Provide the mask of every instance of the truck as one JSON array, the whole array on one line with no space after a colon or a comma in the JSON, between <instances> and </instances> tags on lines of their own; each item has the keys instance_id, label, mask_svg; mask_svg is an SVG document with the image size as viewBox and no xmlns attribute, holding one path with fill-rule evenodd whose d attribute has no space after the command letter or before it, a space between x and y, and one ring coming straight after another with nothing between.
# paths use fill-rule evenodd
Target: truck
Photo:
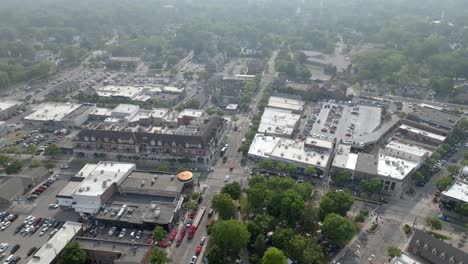
<instances>
[{"instance_id":1,"label":"truck","mask_svg":"<svg viewBox=\"0 0 468 264\"><path fill-rule=\"evenodd\" d=\"M197 214L194 219L191 226L189 227L188 234L188 239L192 239L201 221L206 210L206 207L202 206L198 211Z\"/></svg>"}]
</instances>

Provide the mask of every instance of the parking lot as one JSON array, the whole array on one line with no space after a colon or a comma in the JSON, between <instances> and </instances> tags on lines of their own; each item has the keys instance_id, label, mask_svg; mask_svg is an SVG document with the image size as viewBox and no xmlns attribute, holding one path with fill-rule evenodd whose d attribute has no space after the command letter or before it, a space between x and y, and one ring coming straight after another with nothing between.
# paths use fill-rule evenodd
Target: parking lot
<instances>
[{"instance_id":1,"label":"parking lot","mask_svg":"<svg viewBox=\"0 0 468 264\"><path fill-rule=\"evenodd\" d=\"M31 259L27 255L28 251L34 247L38 248L44 245L50 237L50 233L66 221L78 221L78 215L72 211L65 211L60 208L49 208L49 205L56 203L56 195L67 183L67 181L59 178L43 192L38 197L35 201L30 202L25 200L15 201L8 211L11 214L17 214L18 218L9 226L4 230L0 231L0 243L8 243L9 247L5 251L6 256L10 255L11 250L17 243L21 246L15 254L13 254L21 257L20 263L27 263ZM57 224L53 223L42 235L40 235L42 228L38 228L37 232L27 234L19 232L15 233L17 227L21 225L30 215L44 219L42 225L47 218L56 220Z\"/></svg>"}]
</instances>

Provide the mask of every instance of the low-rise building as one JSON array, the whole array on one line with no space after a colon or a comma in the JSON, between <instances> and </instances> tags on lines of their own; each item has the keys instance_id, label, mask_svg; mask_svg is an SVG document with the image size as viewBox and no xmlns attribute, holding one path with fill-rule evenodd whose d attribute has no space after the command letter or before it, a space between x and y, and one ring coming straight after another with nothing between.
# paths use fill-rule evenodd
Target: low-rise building
<instances>
[{"instance_id":1,"label":"low-rise building","mask_svg":"<svg viewBox=\"0 0 468 264\"><path fill-rule=\"evenodd\" d=\"M468 203L468 166L464 166L457 178L453 182L447 190L442 192L440 202L442 206L441 207L445 215L447 215L452 218L456 218L464 222L468 221L468 217L458 214L456 211L457 206L459 206L465 203Z\"/></svg>"},{"instance_id":2,"label":"low-rise building","mask_svg":"<svg viewBox=\"0 0 468 264\"><path fill-rule=\"evenodd\" d=\"M305 102L300 100L293 99L274 96L270 96L268 103L268 107L272 107L282 109L289 110L297 114L301 114L304 108Z\"/></svg>"},{"instance_id":3,"label":"low-rise building","mask_svg":"<svg viewBox=\"0 0 468 264\"><path fill-rule=\"evenodd\" d=\"M460 115L444 109L440 109L426 105L424 105L416 109L416 111L408 113L405 121L404 122L412 126L435 133L440 134L444 136L448 136L459 123L462 119L462 116Z\"/></svg>"},{"instance_id":4,"label":"low-rise building","mask_svg":"<svg viewBox=\"0 0 468 264\"><path fill-rule=\"evenodd\" d=\"M0 104L0 120L2 120L10 118L12 115L23 107L24 103L19 101L14 101L10 100L8 101L1 101Z\"/></svg>"},{"instance_id":5,"label":"low-rise building","mask_svg":"<svg viewBox=\"0 0 468 264\"><path fill-rule=\"evenodd\" d=\"M43 245L36 251L27 264L51 264L57 262L57 258L66 245L70 242L77 236L82 235L82 224L74 222L68 221L61 227L61 229L57 232Z\"/></svg>"},{"instance_id":6,"label":"low-rise building","mask_svg":"<svg viewBox=\"0 0 468 264\"><path fill-rule=\"evenodd\" d=\"M66 128L73 128L78 127L88 120L90 113L95 109L95 105L89 104L63 103L54 102L46 102L34 107L34 112L31 114L23 118L26 124L29 124L37 128L51 131Z\"/></svg>"},{"instance_id":7,"label":"low-rise building","mask_svg":"<svg viewBox=\"0 0 468 264\"><path fill-rule=\"evenodd\" d=\"M416 229L411 239L408 249L409 252L417 256L422 258L429 263L438 264L461 264L466 263L467 257L466 250L464 253L463 249L457 248L448 243L444 240L438 239L430 234L420 230Z\"/></svg>"},{"instance_id":8,"label":"low-rise building","mask_svg":"<svg viewBox=\"0 0 468 264\"><path fill-rule=\"evenodd\" d=\"M330 156L332 150L333 144L332 142L327 142L326 140L314 139L306 141L300 141L283 138L272 136L266 136L262 134L256 134L249 149L248 155L253 158L262 159L268 159L293 164L300 168L305 168L311 166L315 167L322 171L326 169L331 161Z\"/></svg>"},{"instance_id":9,"label":"low-rise building","mask_svg":"<svg viewBox=\"0 0 468 264\"><path fill-rule=\"evenodd\" d=\"M206 116L206 114L203 110L191 109L185 109L181 111L178 116L178 125L187 125L193 120Z\"/></svg>"},{"instance_id":10,"label":"low-rise building","mask_svg":"<svg viewBox=\"0 0 468 264\"><path fill-rule=\"evenodd\" d=\"M358 158L358 154L356 153L352 153L351 151L352 147L350 145L346 144L339 144L336 149L335 152L330 172L333 174L335 174L342 170L348 171L352 174L355 170L357 166Z\"/></svg>"},{"instance_id":11,"label":"low-rise building","mask_svg":"<svg viewBox=\"0 0 468 264\"><path fill-rule=\"evenodd\" d=\"M127 131L127 129L117 130L82 129L73 140L73 146L76 157L94 157L100 155L105 155L108 160L134 160L147 161L148 165L154 166L159 163L169 162L181 160L191 162L193 166L206 167L210 167L213 161L216 159L215 152L223 138L226 126L226 122L223 118L214 116L194 120L187 126L181 126L174 130L158 132L149 131L141 132L139 130Z\"/></svg>"},{"instance_id":12,"label":"low-rise building","mask_svg":"<svg viewBox=\"0 0 468 264\"><path fill-rule=\"evenodd\" d=\"M271 135L284 137L291 138L299 125L300 115L292 113L291 110L267 107L264 111L258 128L258 133L263 133L267 135Z\"/></svg>"},{"instance_id":13,"label":"low-rise building","mask_svg":"<svg viewBox=\"0 0 468 264\"><path fill-rule=\"evenodd\" d=\"M402 137L404 138L415 142L415 144L420 143L426 145L434 146L436 148L446 140L446 136L443 135L430 132L429 131L414 127L406 124L403 124L399 127L397 136Z\"/></svg>"}]
</instances>

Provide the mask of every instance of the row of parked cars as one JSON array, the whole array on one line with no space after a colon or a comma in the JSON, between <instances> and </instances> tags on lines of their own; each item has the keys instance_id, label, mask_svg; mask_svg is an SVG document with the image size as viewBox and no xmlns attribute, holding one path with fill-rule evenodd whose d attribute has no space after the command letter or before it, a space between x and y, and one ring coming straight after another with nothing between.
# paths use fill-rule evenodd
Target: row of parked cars
<instances>
[{"instance_id":1,"label":"row of parked cars","mask_svg":"<svg viewBox=\"0 0 468 264\"><path fill-rule=\"evenodd\" d=\"M7 229L11 224L13 222L18 218L18 215L16 214L11 214L7 212L1 212L0 215L0 230L3 231Z\"/></svg>"},{"instance_id":2,"label":"row of parked cars","mask_svg":"<svg viewBox=\"0 0 468 264\"><path fill-rule=\"evenodd\" d=\"M23 223L20 224L15 230L15 234L21 234L25 236L28 235L32 235L38 231L41 230L39 234L41 236L45 235L50 229L49 235L52 236L63 226L64 222L53 219L48 218L44 218L32 216L28 216Z\"/></svg>"},{"instance_id":3,"label":"row of parked cars","mask_svg":"<svg viewBox=\"0 0 468 264\"><path fill-rule=\"evenodd\" d=\"M113 227L112 226L108 232L109 237L110 236L115 236L121 238L125 237L127 230L126 228L122 228L114 226ZM141 237L143 232L141 231L143 230L133 230L135 231L131 231L129 237L133 239L139 240Z\"/></svg>"},{"instance_id":4,"label":"row of parked cars","mask_svg":"<svg viewBox=\"0 0 468 264\"><path fill-rule=\"evenodd\" d=\"M38 196L42 194L45 190L57 180L57 176L52 176L54 177L51 177L45 182L40 186L35 189L32 193L28 200L33 200L37 199Z\"/></svg>"}]
</instances>

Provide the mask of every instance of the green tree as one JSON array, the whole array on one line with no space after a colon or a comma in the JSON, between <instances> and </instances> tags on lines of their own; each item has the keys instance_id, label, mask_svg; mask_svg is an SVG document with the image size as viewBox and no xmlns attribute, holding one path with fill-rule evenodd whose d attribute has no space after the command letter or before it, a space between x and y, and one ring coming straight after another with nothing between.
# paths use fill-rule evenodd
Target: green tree
<instances>
[{"instance_id":1,"label":"green tree","mask_svg":"<svg viewBox=\"0 0 468 264\"><path fill-rule=\"evenodd\" d=\"M0 71L0 89L2 89L7 88L10 82L8 75L6 72Z\"/></svg>"},{"instance_id":2,"label":"green tree","mask_svg":"<svg viewBox=\"0 0 468 264\"><path fill-rule=\"evenodd\" d=\"M438 179L435 184L436 184L436 188L440 191L445 191L451 184L453 180L454 179L450 176L446 176Z\"/></svg>"},{"instance_id":3,"label":"green tree","mask_svg":"<svg viewBox=\"0 0 468 264\"><path fill-rule=\"evenodd\" d=\"M288 170L288 165L284 163L280 162L276 164L276 170L282 172L287 172Z\"/></svg>"},{"instance_id":4,"label":"green tree","mask_svg":"<svg viewBox=\"0 0 468 264\"><path fill-rule=\"evenodd\" d=\"M356 231L354 224L344 217L334 213L329 213L326 217L323 223L323 228L322 230L324 235L331 239L335 243L340 246L344 246L354 235Z\"/></svg>"},{"instance_id":5,"label":"green tree","mask_svg":"<svg viewBox=\"0 0 468 264\"><path fill-rule=\"evenodd\" d=\"M11 162L5 167L5 172L7 175L14 174L15 174L21 171L23 165L21 161L17 160L15 160Z\"/></svg>"},{"instance_id":6,"label":"green tree","mask_svg":"<svg viewBox=\"0 0 468 264\"><path fill-rule=\"evenodd\" d=\"M245 225L237 220L231 219L227 220L217 221L214 225L211 230L211 238L214 244L220 248L225 251L230 251L233 255L237 255L240 250L246 246L250 238L250 235Z\"/></svg>"},{"instance_id":7,"label":"green tree","mask_svg":"<svg viewBox=\"0 0 468 264\"><path fill-rule=\"evenodd\" d=\"M291 228L279 228L279 229L275 231L272 237L272 242L273 246L282 249L286 249L288 246L290 242L294 237L297 234L296 231Z\"/></svg>"},{"instance_id":8,"label":"green tree","mask_svg":"<svg viewBox=\"0 0 468 264\"><path fill-rule=\"evenodd\" d=\"M164 228L160 226L156 226L154 230L153 229L152 237L154 241L162 241L164 238L166 234L166 232Z\"/></svg>"},{"instance_id":9,"label":"green tree","mask_svg":"<svg viewBox=\"0 0 468 264\"><path fill-rule=\"evenodd\" d=\"M342 216L346 216L346 213L350 210L352 206L354 201L352 197L346 192L329 191L325 196L321 199L319 207L319 216L321 220L325 219L326 215L330 213L334 213L338 214Z\"/></svg>"},{"instance_id":10,"label":"green tree","mask_svg":"<svg viewBox=\"0 0 468 264\"><path fill-rule=\"evenodd\" d=\"M52 160L46 160L44 161L43 162L43 166L48 169L52 169L55 168L56 164L56 161Z\"/></svg>"},{"instance_id":11,"label":"green tree","mask_svg":"<svg viewBox=\"0 0 468 264\"><path fill-rule=\"evenodd\" d=\"M360 187L367 192L374 193L378 193L383 187L383 181L377 178L371 178L373 179L366 180L362 180L360 183Z\"/></svg>"},{"instance_id":12,"label":"green tree","mask_svg":"<svg viewBox=\"0 0 468 264\"><path fill-rule=\"evenodd\" d=\"M262 260L262 264L285 264L287 263L287 259L283 252L283 251L280 250L274 247L270 247L265 253L263 256Z\"/></svg>"},{"instance_id":13,"label":"green tree","mask_svg":"<svg viewBox=\"0 0 468 264\"><path fill-rule=\"evenodd\" d=\"M149 263L152 264L165 264L171 262L171 259L167 256L167 252L156 248L154 248L151 252L149 259Z\"/></svg>"},{"instance_id":14,"label":"green tree","mask_svg":"<svg viewBox=\"0 0 468 264\"><path fill-rule=\"evenodd\" d=\"M322 250L321 246L318 244L309 240L303 252L303 254L301 258L301 263L307 263L316 264L323 263L324 256Z\"/></svg>"},{"instance_id":15,"label":"green tree","mask_svg":"<svg viewBox=\"0 0 468 264\"><path fill-rule=\"evenodd\" d=\"M455 212L456 212L461 215L464 216L468 216L468 202L465 202L457 204L455 208Z\"/></svg>"},{"instance_id":16,"label":"green tree","mask_svg":"<svg viewBox=\"0 0 468 264\"><path fill-rule=\"evenodd\" d=\"M419 171L417 171L414 175L414 180L417 182L423 182L424 180L424 175Z\"/></svg>"},{"instance_id":17,"label":"green tree","mask_svg":"<svg viewBox=\"0 0 468 264\"><path fill-rule=\"evenodd\" d=\"M3 154L0 154L0 166L4 166L12 159L8 156Z\"/></svg>"},{"instance_id":18,"label":"green tree","mask_svg":"<svg viewBox=\"0 0 468 264\"><path fill-rule=\"evenodd\" d=\"M220 218L224 220L232 218L236 217L235 216L235 212L236 208L230 195L225 193L221 193L216 195L212 198L212 208L214 208L218 213Z\"/></svg>"},{"instance_id":19,"label":"green tree","mask_svg":"<svg viewBox=\"0 0 468 264\"><path fill-rule=\"evenodd\" d=\"M275 167L275 165L273 161L271 160L266 159L261 161L258 164L259 167L265 170L273 170Z\"/></svg>"},{"instance_id":20,"label":"green tree","mask_svg":"<svg viewBox=\"0 0 468 264\"><path fill-rule=\"evenodd\" d=\"M295 226L298 221L300 221L305 204L300 195L295 191L290 189L283 193L279 204L280 212L281 219L284 219L289 226Z\"/></svg>"},{"instance_id":21,"label":"green tree","mask_svg":"<svg viewBox=\"0 0 468 264\"><path fill-rule=\"evenodd\" d=\"M451 164L447 166L447 169L451 175L457 175L461 168L460 165L456 164Z\"/></svg>"},{"instance_id":22,"label":"green tree","mask_svg":"<svg viewBox=\"0 0 468 264\"><path fill-rule=\"evenodd\" d=\"M254 252L258 255L261 256L263 255L267 248L267 246L265 242L265 236L262 234L261 234L257 236L253 245Z\"/></svg>"},{"instance_id":23,"label":"green tree","mask_svg":"<svg viewBox=\"0 0 468 264\"><path fill-rule=\"evenodd\" d=\"M293 164L289 164L287 167L287 172L291 175L293 175L297 173L297 166Z\"/></svg>"},{"instance_id":24,"label":"green tree","mask_svg":"<svg viewBox=\"0 0 468 264\"><path fill-rule=\"evenodd\" d=\"M247 195L250 208L251 208L255 211L259 211L263 209L267 204L266 203L269 199L271 195L271 191L267 189L268 188L264 185L259 185L251 187L247 190Z\"/></svg>"},{"instance_id":25,"label":"green tree","mask_svg":"<svg viewBox=\"0 0 468 264\"><path fill-rule=\"evenodd\" d=\"M200 196L200 193L198 192L193 192L191 196L191 199L195 201L199 201L198 200Z\"/></svg>"},{"instance_id":26,"label":"green tree","mask_svg":"<svg viewBox=\"0 0 468 264\"><path fill-rule=\"evenodd\" d=\"M334 174L334 182L338 184L339 186L343 186L347 184L351 181L351 175L348 171L344 170L340 170L335 176Z\"/></svg>"},{"instance_id":27,"label":"green tree","mask_svg":"<svg viewBox=\"0 0 468 264\"><path fill-rule=\"evenodd\" d=\"M158 171L165 172L169 171L169 167L166 165L161 165L158 167Z\"/></svg>"},{"instance_id":28,"label":"green tree","mask_svg":"<svg viewBox=\"0 0 468 264\"><path fill-rule=\"evenodd\" d=\"M29 144L26 150L27 153L29 154L33 154L37 152L38 148L39 147L35 144Z\"/></svg>"},{"instance_id":29,"label":"green tree","mask_svg":"<svg viewBox=\"0 0 468 264\"><path fill-rule=\"evenodd\" d=\"M304 174L308 176L311 176L316 174L317 172L316 168L312 166L309 166L304 169Z\"/></svg>"},{"instance_id":30,"label":"green tree","mask_svg":"<svg viewBox=\"0 0 468 264\"><path fill-rule=\"evenodd\" d=\"M427 218L426 219L426 223L432 228L430 229L435 229L439 230L442 229L442 221L440 220L436 217L429 217Z\"/></svg>"},{"instance_id":31,"label":"green tree","mask_svg":"<svg viewBox=\"0 0 468 264\"><path fill-rule=\"evenodd\" d=\"M49 144L45 150L45 154L48 156L58 156L56 155L62 154L62 150L58 145L54 144Z\"/></svg>"},{"instance_id":32,"label":"green tree","mask_svg":"<svg viewBox=\"0 0 468 264\"><path fill-rule=\"evenodd\" d=\"M192 210L196 208L196 203L192 200L190 200L186 202L185 203L184 207L189 210Z\"/></svg>"},{"instance_id":33,"label":"green tree","mask_svg":"<svg viewBox=\"0 0 468 264\"><path fill-rule=\"evenodd\" d=\"M214 245L210 245L210 246L207 251L207 257L209 261L210 264L212 263L217 264L225 264L225 257L224 250L219 247L220 246Z\"/></svg>"},{"instance_id":34,"label":"green tree","mask_svg":"<svg viewBox=\"0 0 468 264\"><path fill-rule=\"evenodd\" d=\"M392 246L391 246L387 248L387 252L388 256L392 257L393 258L401 255L402 253L400 249L396 247Z\"/></svg>"},{"instance_id":35,"label":"green tree","mask_svg":"<svg viewBox=\"0 0 468 264\"><path fill-rule=\"evenodd\" d=\"M78 242L74 241L72 241L67 244L64 248L60 254L58 258L58 264L84 264L86 261L87 256L85 251L81 249L81 248Z\"/></svg>"},{"instance_id":36,"label":"green tree","mask_svg":"<svg viewBox=\"0 0 468 264\"><path fill-rule=\"evenodd\" d=\"M233 200L237 200L240 198L242 190L241 186L239 182L234 182L227 184L223 187L221 192L224 193L229 194Z\"/></svg>"}]
</instances>

